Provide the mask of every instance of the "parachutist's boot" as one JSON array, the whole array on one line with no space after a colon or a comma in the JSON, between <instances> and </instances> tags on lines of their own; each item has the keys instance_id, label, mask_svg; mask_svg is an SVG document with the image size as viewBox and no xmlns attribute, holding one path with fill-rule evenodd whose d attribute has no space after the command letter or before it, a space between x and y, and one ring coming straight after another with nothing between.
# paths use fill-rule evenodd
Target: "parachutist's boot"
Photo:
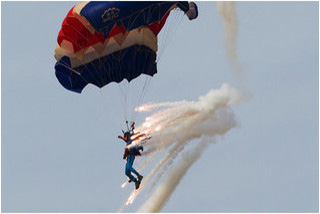
<instances>
[{"instance_id":1,"label":"parachutist's boot","mask_svg":"<svg viewBox=\"0 0 320 214\"><path fill-rule=\"evenodd\" d=\"M189 2L189 9L186 13L187 17L188 15L189 20L192 20L198 17L198 10L197 5L193 2Z\"/></svg>"},{"instance_id":2,"label":"parachutist's boot","mask_svg":"<svg viewBox=\"0 0 320 214\"><path fill-rule=\"evenodd\" d=\"M136 176L138 177L138 181L140 181L141 182L143 178L143 176L141 175Z\"/></svg>"},{"instance_id":3,"label":"parachutist's boot","mask_svg":"<svg viewBox=\"0 0 320 214\"><path fill-rule=\"evenodd\" d=\"M130 179L127 181L130 183L133 181Z\"/></svg>"},{"instance_id":4,"label":"parachutist's boot","mask_svg":"<svg viewBox=\"0 0 320 214\"><path fill-rule=\"evenodd\" d=\"M136 182L135 180L135 188L138 189L140 185L141 181L137 180Z\"/></svg>"}]
</instances>

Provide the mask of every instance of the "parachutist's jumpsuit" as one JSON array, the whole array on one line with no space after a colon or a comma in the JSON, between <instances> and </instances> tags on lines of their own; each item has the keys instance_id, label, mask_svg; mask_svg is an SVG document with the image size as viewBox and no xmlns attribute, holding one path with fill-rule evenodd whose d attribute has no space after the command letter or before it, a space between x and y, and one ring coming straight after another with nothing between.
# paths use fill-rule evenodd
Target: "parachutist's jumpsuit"
<instances>
[{"instance_id":1,"label":"parachutist's jumpsuit","mask_svg":"<svg viewBox=\"0 0 320 214\"><path fill-rule=\"evenodd\" d=\"M126 158L127 158L127 161L125 169L125 173L130 179L131 180L135 182L137 181L135 177L131 174L131 172L137 175L138 177L139 173L133 168L133 164L135 157L136 156L131 153L129 153ZM127 146L131 144L132 140L128 140L127 142L126 140L126 144Z\"/></svg>"}]
</instances>

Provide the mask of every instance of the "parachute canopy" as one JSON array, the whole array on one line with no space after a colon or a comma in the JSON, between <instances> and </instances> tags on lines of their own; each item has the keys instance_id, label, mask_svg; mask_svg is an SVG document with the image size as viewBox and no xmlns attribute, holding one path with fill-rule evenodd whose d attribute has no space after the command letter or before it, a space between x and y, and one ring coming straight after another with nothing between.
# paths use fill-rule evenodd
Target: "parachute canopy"
<instances>
[{"instance_id":1,"label":"parachute canopy","mask_svg":"<svg viewBox=\"0 0 320 214\"><path fill-rule=\"evenodd\" d=\"M75 92L80 93L86 85L90 83L95 85L100 88L112 82L120 82L126 78L129 82L142 74L153 76L157 71L156 60L157 56L156 53L158 48L157 41L157 36L164 25L171 10L179 7L184 13L189 10L188 2L150 2L146 1L136 2L132 1L104 2L98 1L96 2L80 2L71 9L62 23L62 27L57 38L58 44L55 51L55 57L57 61L55 66L56 76L61 84L67 89Z\"/></svg>"}]
</instances>

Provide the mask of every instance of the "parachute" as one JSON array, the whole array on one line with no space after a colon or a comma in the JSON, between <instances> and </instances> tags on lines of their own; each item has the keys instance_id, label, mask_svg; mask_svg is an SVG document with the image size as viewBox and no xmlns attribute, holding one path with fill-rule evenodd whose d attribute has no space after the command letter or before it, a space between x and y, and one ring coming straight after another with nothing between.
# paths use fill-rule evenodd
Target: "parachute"
<instances>
[{"instance_id":1,"label":"parachute","mask_svg":"<svg viewBox=\"0 0 320 214\"><path fill-rule=\"evenodd\" d=\"M158 41L157 36L165 24L170 13L173 9L178 8L185 13L189 10L189 6L188 2L150 2L146 1L136 2L132 1L104 2L98 1L96 2L81 2L75 5L69 12L63 22L57 39L58 44L55 50L55 57L57 61L55 67L55 73L57 78L63 87L71 91L79 93L90 83L100 88L112 82L119 83L125 79L129 82L143 74L151 76L157 73L157 60Z\"/></svg>"}]
</instances>

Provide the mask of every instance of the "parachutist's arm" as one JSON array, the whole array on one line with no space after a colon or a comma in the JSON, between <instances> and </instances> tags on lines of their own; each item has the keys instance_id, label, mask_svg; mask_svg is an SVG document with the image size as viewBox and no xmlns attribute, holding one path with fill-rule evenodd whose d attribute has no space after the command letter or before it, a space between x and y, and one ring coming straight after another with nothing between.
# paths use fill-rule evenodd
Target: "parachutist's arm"
<instances>
[{"instance_id":1,"label":"parachutist's arm","mask_svg":"<svg viewBox=\"0 0 320 214\"><path fill-rule=\"evenodd\" d=\"M123 140L124 141L126 140L121 136L119 134L118 138Z\"/></svg>"}]
</instances>

